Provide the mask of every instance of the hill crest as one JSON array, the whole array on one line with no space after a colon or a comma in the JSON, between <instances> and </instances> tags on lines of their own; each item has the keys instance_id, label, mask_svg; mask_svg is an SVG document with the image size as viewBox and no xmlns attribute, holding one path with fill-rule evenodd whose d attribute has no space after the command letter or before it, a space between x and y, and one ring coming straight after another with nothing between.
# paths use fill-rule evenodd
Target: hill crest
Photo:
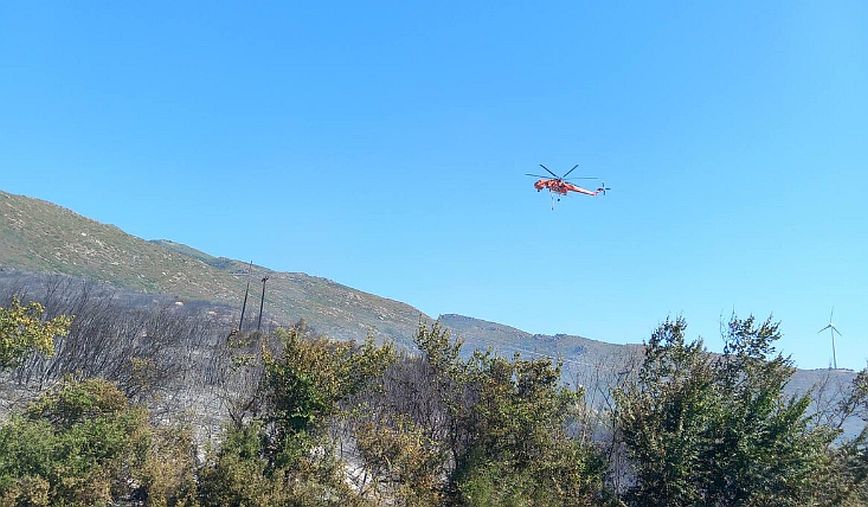
<instances>
[{"instance_id":1,"label":"hill crest","mask_svg":"<svg viewBox=\"0 0 868 507\"><path fill-rule=\"evenodd\" d=\"M280 323L289 323L302 318L322 332L339 339L360 339L371 333L407 346L421 319L427 322L431 319L410 305L351 288L327 279L299 273L277 272L254 264L251 274L247 274L248 263L210 255L180 243L166 240L148 241L129 234L115 226L103 224L46 201L0 191L0 264L26 271L56 273L95 280L123 289L172 295L181 299L209 300L226 305L240 306L248 278L256 283L263 277L268 276L266 299L267 316ZM258 293L251 289L252 297L258 300Z\"/></svg>"}]
</instances>

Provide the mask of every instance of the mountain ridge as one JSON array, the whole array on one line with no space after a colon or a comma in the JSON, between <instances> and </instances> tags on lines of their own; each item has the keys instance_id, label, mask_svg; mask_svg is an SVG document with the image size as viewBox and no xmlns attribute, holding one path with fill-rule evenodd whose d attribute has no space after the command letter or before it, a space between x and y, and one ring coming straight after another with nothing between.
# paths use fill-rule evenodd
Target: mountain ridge
<instances>
[{"instance_id":1,"label":"mountain ridge","mask_svg":"<svg viewBox=\"0 0 868 507\"><path fill-rule=\"evenodd\" d=\"M91 279L125 289L172 295L179 298L202 299L240 307L247 280L252 280L251 297L258 301L256 287L260 279L267 276L266 314L279 323L290 323L302 318L322 332L340 339L359 339L374 332L382 339L390 339L407 346L419 323L433 321L427 315L407 304L348 287L328 279L300 273L280 272L254 265L251 273L246 273L248 263L214 256L179 243L166 240L149 241L129 234L116 226L101 223L44 200L0 191L0 263L25 271L50 272Z\"/></svg>"}]
</instances>

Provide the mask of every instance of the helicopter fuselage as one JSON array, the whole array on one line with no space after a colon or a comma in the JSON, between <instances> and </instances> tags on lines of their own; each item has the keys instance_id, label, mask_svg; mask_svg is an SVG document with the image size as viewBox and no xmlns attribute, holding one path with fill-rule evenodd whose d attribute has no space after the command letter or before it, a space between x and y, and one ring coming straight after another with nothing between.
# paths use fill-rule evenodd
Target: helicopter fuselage
<instances>
[{"instance_id":1,"label":"helicopter fuselage","mask_svg":"<svg viewBox=\"0 0 868 507\"><path fill-rule=\"evenodd\" d=\"M534 187L539 191L546 189L553 193L563 195L567 195L568 192L574 192L592 196L596 196L600 191L592 191L578 186L560 179L540 179L534 183Z\"/></svg>"}]
</instances>

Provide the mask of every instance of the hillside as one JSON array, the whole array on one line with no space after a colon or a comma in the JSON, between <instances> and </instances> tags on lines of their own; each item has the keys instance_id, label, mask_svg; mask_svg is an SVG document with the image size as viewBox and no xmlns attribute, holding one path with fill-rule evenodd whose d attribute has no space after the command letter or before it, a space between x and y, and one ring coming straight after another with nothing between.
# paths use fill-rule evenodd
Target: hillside
<instances>
[{"instance_id":1,"label":"hillside","mask_svg":"<svg viewBox=\"0 0 868 507\"><path fill-rule=\"evenodd\" d=\"M223 258L217 258L183 245L168 241L147 241L126 233L115 226L102 224L46 201L0 192L0 265L35 272L51 272L86 278L137 291L168 294L181 299L205 300L240 307L247 278L245 263ZM303 318L320 331L341 339L359 339L374 331L380 339L391 339L406 345L420 322L431 320L418 310L408 305L353 289L326 279L299 273L278 272L254 265L251 275L254 312L246 314L253 319L258 311L259 279L269 277L265 313L278 322L285 323Z\"/></svg>"},{"instance_id":2,"label":"hillside","mask_svg":"<svg viewBox=\"0 0 868 507\"><path fill-rule=\"evenodd\" d=\"M410 347L418 324L432 320L412 306L341 285L330 280L301 273L278 272L254 265L249 277L245 262L210 255L185 245L167 240L148 241L131 235L114 226L100 223L46 201L0 192L0 269L39 273L57 273L101 282L123 290L163 295L183 301L206 301L219 304L219 312L230 323L237 318L246 280L253 281L246 325L253 326L258 312L260 278L269 277L265 313L273 322L283 324L303 319L319 331L337 339L360 339L369 334ZM533 334L504 325L454 314L439 316L439 321L466 342L465 351L490 348L500 355L508 356L519 353L526 357L549 357L563 361L563 379L573 384L611 386L627 361L634 360L642 348L638 345L616 345L578 336ZM803 392L828 378L834 386L847 382L855 376L852 371L798 370L790 386L791 391Z\"/></svg>"},{"instance_id":3,"label":"hillside","mask_svg":"<svg viewBox=\"0 0 868 507\"><path fill-rule=\"evenodd\" d=\"M617 375L627 361L637 358L642 349L640 345L632 344L624 345L612 344L583 337L563 334L553 335L532 334L509 326L455 314L448 314L439 316L438 321L463 339L467 353L477 350L491 349L499 355L510 357L517 353L526 358L552 358L562 363L562 379L572 385L599 385L607 387L613 385Z\"/></svg>"},{"instance_id":4,"label":"hillside","mask_svg":"<svg viewBox=\"0 0 868 507\"><path fill-rule=\"evenodd\" d=\"M520 353L527 356L542 355L569 359L574 363L590 366L596 364L596 360L616 356L622 356L640 350L638 345L621 345L608 343L579 336L561 334L553 335L532 334L509 326L457 314L448 314L439 316L438 321L461 336L469 349L483 349L490 347L504 354Z\"/></svg>"}]
</instances>

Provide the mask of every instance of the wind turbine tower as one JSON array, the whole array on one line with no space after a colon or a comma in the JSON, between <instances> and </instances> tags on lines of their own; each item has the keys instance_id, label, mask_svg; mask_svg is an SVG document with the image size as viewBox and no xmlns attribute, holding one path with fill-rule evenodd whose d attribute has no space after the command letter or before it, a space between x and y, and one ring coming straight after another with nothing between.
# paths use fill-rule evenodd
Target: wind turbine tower
<instances>
[{"instance_id":1,"label":"wind turbine tower","mask_svg":"<svg viewBox=\"0 0 868 507\"><path fill-rule=\"evenodd\" d=\"M838 330L833 323L834 306L831 311L828 325L821 329L818 334L823 332L828 329L830 332L833 357L833 368L837 369L836 357L835 344L835 334L837 333L839 337L842 336Z\"/></svg>"}]
</instances>

